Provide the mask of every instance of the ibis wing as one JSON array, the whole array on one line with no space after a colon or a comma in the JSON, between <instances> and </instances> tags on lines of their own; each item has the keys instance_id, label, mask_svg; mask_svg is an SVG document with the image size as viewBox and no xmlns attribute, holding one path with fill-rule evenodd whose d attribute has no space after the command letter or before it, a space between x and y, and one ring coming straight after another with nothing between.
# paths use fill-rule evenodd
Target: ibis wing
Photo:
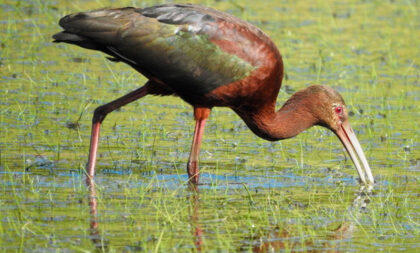
<instances>
[{"instance_id":1,"label":"ibis wing","mask_svg":"<svg viewBox=\"0 0 420 253\"><path fill-rule=\"evenodd\" d=\"M114 9L105 9L70 15L60 20L60 24L65 31L55 35L56 40L76 44L83 47L101 50L130 64L145 73L159 79L168 85L179 94L185 93L204 94L218 87L241 79L249 75L255 68L252 64L237 56L224 51L211 41L215 36L223 36L218 30L218 20L223 18L223 14L211 9L190 5L164 5L141 9L130 8ZM78 37L72 41L65 41L64 37L71 35Z\"/></svg>"}]
</instances>

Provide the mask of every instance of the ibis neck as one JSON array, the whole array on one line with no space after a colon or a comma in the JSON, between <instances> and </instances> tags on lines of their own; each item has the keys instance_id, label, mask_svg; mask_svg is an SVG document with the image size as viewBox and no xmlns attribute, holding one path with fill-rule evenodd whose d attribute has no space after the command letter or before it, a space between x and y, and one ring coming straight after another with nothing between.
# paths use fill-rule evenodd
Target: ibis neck
<instances>
[{"instance_id":1,"label":"ibis neck","mask_svg":"<svg viewBox=\"0 0 420 253\"><path fill-rule=\"evenodd\" d=\"M250 129L258 136L269 141L273 141L290 138L295 136L306 129L309 128L317 123L317 119L312 115L303 102L297 101L293 101L290 98L282 107L281 109L276 112L275 109L275 102L258 108L237 109L235 111L245 122Z\"/></svg>"}]
</instances>

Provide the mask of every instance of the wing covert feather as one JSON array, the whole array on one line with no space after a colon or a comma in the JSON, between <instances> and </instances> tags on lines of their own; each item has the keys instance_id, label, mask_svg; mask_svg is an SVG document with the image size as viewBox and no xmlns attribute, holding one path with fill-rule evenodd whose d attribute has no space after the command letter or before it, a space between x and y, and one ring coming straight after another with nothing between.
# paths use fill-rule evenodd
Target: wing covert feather
<instances>
[{"instance_id":1,"label":"wing covert feather","mask_svg":"<svg viewBox=\"0 0 420 253\"><path fill-rule=\"evenodd\" d=\"M236 55L227 53L211 41L213 37L221 35L217 32L218 27L217 18L212 16L206 8L201 9L191 8L187 5L171 5L141 9L127 8L119 9L105 9L89 12L70 15L60 20L60 25L68 32L82 36L115 52L123 58L135 63L138 67L165 83L178 93L187 93L204 94L219 87L241 79L249 75L256 67Z\"/></svg>"}]
</instances>

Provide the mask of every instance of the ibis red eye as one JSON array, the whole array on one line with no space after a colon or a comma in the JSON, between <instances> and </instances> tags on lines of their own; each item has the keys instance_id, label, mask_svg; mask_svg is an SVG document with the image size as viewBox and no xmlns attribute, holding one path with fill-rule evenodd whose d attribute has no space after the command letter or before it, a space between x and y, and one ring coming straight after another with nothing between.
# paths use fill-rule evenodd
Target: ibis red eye
<instances>
[{"instance_id":1,"label":"ibis red eye","mask_svg":"<svg viewBox=\"0 0 420 253\"><path fill-rule=\"evenodd\" d=\"M335 108L335 112L338 114L341 114L343 110L344 109L340 106L339 106Z\"/></svg>"}]
</instances>

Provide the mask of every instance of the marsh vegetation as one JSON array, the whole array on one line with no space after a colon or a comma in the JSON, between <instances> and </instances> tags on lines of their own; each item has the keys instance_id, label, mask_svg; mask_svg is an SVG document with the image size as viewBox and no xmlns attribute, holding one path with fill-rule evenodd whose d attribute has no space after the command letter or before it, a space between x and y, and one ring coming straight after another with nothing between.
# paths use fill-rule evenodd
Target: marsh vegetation
<instances>
[{"instance_id":1,"label":"marsh vegetation","mask_svg":"<svg viewBox=\"0 0 420 253\"><path fill-rule=\"evenodd\" d=\"M361 251L418 251L420 247L420 69L419 6L417 1L269 1L252 5L247 1L191 1L229 12L260 27L275 41L283 56L286 74L278 99L279 106L294 92L312 83L328 84L342 94L351 112L351 122L368 158L377 183L372 189L360 189L356 172L336 136L321 127L311 128L293 139L270 143L253 135L237 115L225 108L215 108L207 124L200 160L202 175L198 192L189 188L185 171L194 125L191 107L176 97L147 97L107 116L102 129L95 186L90 192L84 181L84 169L87 159L92 111L97 107L142 85L146 79L125 65L112 63L100 53L52 42L51 35L60 30L56 22L65 14L108 6L149 6L162 1L110 1L102 0L80 1L31 1L3 0L0 4L0 243L3 252L100 251L119 252L140 251L151 252L200 251L245 252L286 251L338 252Z\"/></svg>"}]
</instances>

